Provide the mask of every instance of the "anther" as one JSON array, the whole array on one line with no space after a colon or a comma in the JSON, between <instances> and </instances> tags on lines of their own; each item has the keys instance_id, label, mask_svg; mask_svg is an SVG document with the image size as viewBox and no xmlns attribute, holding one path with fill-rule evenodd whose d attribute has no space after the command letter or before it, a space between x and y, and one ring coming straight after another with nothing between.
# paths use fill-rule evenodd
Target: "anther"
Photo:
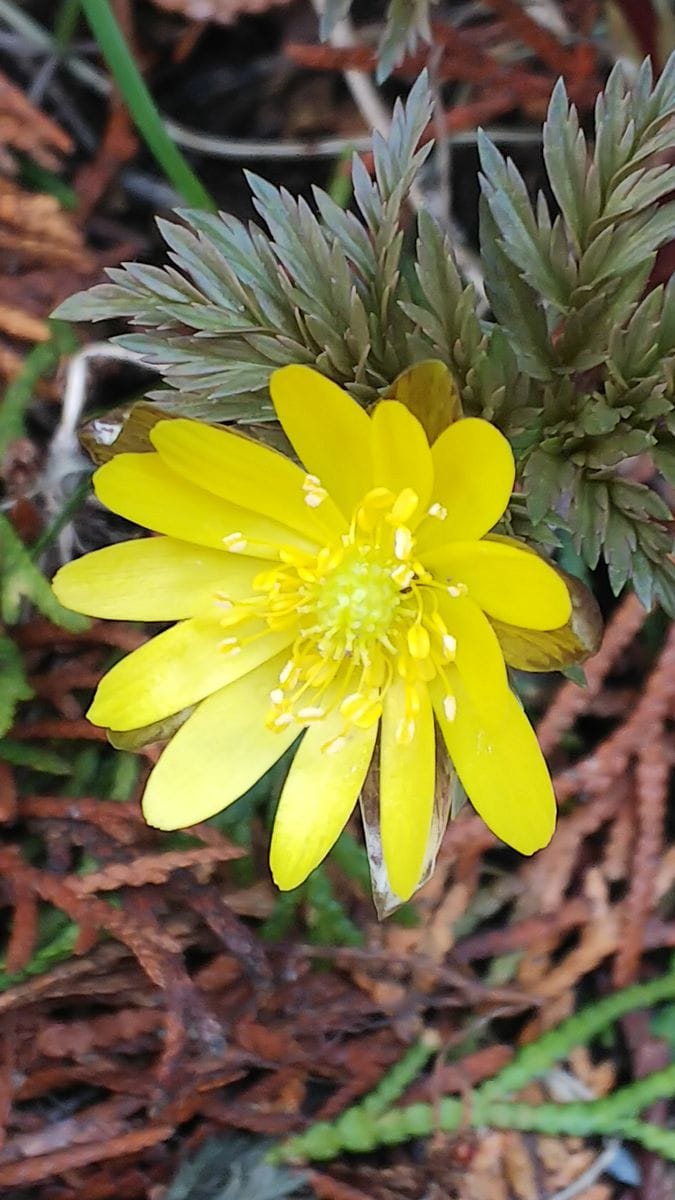
<instances>
[{"instance_id":1,"label":"anther","mask_svg":"<svg viewBox=\"0 0 675 1200\"><path fill-rule=\"evenodd\" d=\"M413 543L413 537L410 530L405 526L400 526L396 528L394 538L394 551L396 558L402 561L407 559L412 551Z\"/></svg>"},{"instance_id":2,"label":"anther","mask_svg":"<svg viewBox=\"0 0 675 1200\"><path fill-rule=\"evenodd\" d=\"M330 755L340 752L346 744L347 738L343 735L339 735L324 743L321 747L321 753Z\"/></svg>"},{"instance_id":3,"label":"anther","mask_svg":"<svg viewBox=\"0 0 675 1200\"><path fill-rule=\"evenodd\" d=\"M427 511L428 515L442 521L447 520L447 509L438 502L433 502Z\"/></svg>"},{"instance_id":4,"label":"anther","mask_svg":"<svg viewBox=\"0 0 675 1200\"><path fill-rule=\"evenodd\" d=\"M412 488L405 488L397 496L392 508L391 513L387 519L396 524L406 524L411 518L418 506L419 502L419 498Z\"/></svg>"},{"instance_id":5,"label":"anther","mask_svg":"<svg viewBox=\"0 0 675 1200\"><path fill-rule=\"evenodd\" d=\"M309 474L305 476L303 483L303 489L305 493L305 502L310 508L318 508L328 496L326 489L322 486L318 477L314 475Z\"/></svg>"},{"instance_id":6,"label":"anther","mask_svg":"<svg viewBox=\"0 0 675 1200\"><path fill-rule=\"evenodd\" d=\"M456 654L457 644L456 638L447 632L442 638L442 643L445 656L448 659L454 659Z\"/></svg>"},{"instance_id":7,"label":"anther","mask_svg":"<svg viewBox=\"0 0 675 1200\"><path fill-rule=\"evenodd\" d=\"M430 638L427 630L421 624L414 624L408 629L407 636L407 644L410 655L416 659L424 659L429 655L430 649Z\"/></svg>"}]
</instances>

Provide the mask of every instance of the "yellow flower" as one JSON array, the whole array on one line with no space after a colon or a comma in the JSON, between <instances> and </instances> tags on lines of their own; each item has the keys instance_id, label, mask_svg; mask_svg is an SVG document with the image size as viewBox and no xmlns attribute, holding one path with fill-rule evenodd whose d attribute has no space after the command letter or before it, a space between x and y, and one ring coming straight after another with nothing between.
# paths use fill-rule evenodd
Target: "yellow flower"
<instances>
[{"instance_id":1,"label":"yellow flower","mask_svg":"<svg viewBox=\"0 0 675 1200\"><path fill-rule=\"evenodd\" d=\"M571 619L570 593L559 573L514 539L487 535L505 511L514 481L514 458L505 437L485 420L466 418L449 425L430 446L421 423L399 400L380 401L371 417L340 388L306 366L287 366L271 376L271 395L279 419L304 468L237 433L178 418L159 422L151 432L155 453L119 454L95 475L96 494L108 508L164 536L112 545L65 566L54 580L55 593L64 604L92 616L177 623L119 662L102 680L89 713L92 722L118 731L138 729L197 705L173 738L150 776L143 804L147 822L164 830L185 827L214 815L239 797L303 734L278 805L271 847L271 869L280 889L299 885L332 848L358 800L379 740L379 837L389 885L401 900L413 894L425 870L434 817L437 730L472 804L497 836L526 855L548 843L555 825L555 805L550 778L532 728L510 689L498 632L558 630Z\"/></svg>"}]
</instances>

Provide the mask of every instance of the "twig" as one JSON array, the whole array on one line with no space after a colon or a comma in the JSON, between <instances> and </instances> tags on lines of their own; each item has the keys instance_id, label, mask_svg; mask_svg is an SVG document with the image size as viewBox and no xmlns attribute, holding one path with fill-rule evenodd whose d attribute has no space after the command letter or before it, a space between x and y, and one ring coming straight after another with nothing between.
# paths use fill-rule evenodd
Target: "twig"
<instances>
[{"instance_id":1,"label":"twig","mask_svg":"<svg viewBox=\"0 0 675 1200\"><path fill-rule=\"evenodd\" d=\"M45 467L43 491L47 510L52 516L59 512L66 497L65 481L69 478L82 476L83 458L77 436L77 430L87 398L87 389L91 361L101 359L108 359L139 364L141 360L135 353L109 343L92 343L75 353L69 361L63 398L61 418L51 443ZM64 562L72 556L72 525L68 524L60 531L59 540L60 552Z\"/></svg>"},{"instance_id":2,"label":"twig","mask_svg":"<svg viewBox=\"0 0 675 1200\"><path fill-rule=\"evenodd\" d=\"M619 1139L610 1139L606 1146L589 1167L566 1187L547 1198L547 1200L572 1200L583 1193L586 1189L590 1188L611 1165L614 1160L621 1145Z\"/></svg>"}]
</instances>

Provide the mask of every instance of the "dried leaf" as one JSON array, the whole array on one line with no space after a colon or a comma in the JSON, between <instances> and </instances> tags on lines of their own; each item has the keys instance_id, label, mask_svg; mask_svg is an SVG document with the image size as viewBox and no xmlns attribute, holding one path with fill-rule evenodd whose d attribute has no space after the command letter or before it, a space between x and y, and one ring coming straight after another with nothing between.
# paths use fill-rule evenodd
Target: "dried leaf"
<instances>
[{"instance_id":1,"label":"dried leaf","mask_svg":"<svg viewBox=\"0 0 675 1200\"><path fill-rule=\"evenodd\" d=\"M42 111L31 103L28 99L7 77L4 73L0 72L0 169L12 169L12 161L7 153L7 149L29 154L42 166L52 170L58 167L60 156L72 152L73 144L68 134Z\"/></svg>"}]
</instances>

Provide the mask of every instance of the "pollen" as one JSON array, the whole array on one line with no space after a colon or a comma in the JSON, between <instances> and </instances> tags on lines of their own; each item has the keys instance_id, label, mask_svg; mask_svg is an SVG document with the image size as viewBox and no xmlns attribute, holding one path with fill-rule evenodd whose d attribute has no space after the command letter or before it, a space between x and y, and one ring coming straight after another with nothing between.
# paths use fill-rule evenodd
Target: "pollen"
<instances>
[{"instance_id":1,"label":"pollen","mask_svg":"<svg viewBox=\"0 0 675 1200\"><path fill-rule=\"evenodd\" d=\"M466 591L461 584L441 584L416 560L414 528L410 524L420 504L414 489L406 488L397 494L381 486L368 492L355 510L347 533L313 553L291 546L280 547L278 564L261 571L253 580L254 595L224 608L222 592L216 598L221 624L238 633L221 642L223 652L233 654L260 636L260 623L269 630L289 632L289 656L271 692L267 728L280 731L296 721L300 727L323 721L333 711L343 721L343 730L323 745L323 753L334 753L352 728L368 729L381 719L389 685L396 679L404 681L404 712L396 727L395 738L402 746L413 742L420 714L420 690L437 677L445 696L446 716L453 701L446 668L455 658L457 643L438 607ZM322 485L316 476L307 475L303 484L306 501L312 506L321 502ZM225 539L230 550L239 550L244 539L238 532ZM249 634L247 626L254 620L258 630Z\"/></svg>"}]
</instances>

